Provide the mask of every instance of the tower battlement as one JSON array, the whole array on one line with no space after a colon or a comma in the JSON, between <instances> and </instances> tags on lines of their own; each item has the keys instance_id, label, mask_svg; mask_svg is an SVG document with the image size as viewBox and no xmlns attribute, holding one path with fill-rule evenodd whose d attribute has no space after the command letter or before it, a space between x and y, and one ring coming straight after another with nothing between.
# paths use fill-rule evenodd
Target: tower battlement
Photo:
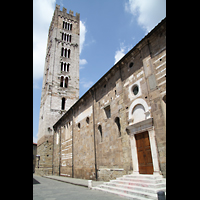
<instances>
[{"instance_id":1,"label":"tower battlement","mask_svg":"<svg viewBox=\"0 0 200 200\"><path fill-rule=\"evenodd\" d=\"M67 8L64 8L64 6L62 12L60 9L60 5L57 5L56 3L56 9L54 10L57 10L58 14L59 15L65 17L69 16L70 14L70 17L74 17L77 18L78 22L80 18L80 13L76 13L76 15L74 15L74 11L70 10L68 14L67 12Z\"/></svg>"}]
</instances>

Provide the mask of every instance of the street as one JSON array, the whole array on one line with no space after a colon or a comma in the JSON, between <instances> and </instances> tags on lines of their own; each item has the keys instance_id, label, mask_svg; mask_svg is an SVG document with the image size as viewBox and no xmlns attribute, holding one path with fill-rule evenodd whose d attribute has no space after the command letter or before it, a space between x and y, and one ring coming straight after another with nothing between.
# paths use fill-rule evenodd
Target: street
<instances>
[{"instance_id":1,"label":"street","mask_svg":"<svg viewBox=\"0 0 200 200\"><path fill-rule=\"evenodd\" d=\"M46 178L34 175L33 176L33 200L121 200L125 199L121 197L116 195L95 190L91 190L85 187L79 186L74 185Z\"/></svg>"}]
</instances>

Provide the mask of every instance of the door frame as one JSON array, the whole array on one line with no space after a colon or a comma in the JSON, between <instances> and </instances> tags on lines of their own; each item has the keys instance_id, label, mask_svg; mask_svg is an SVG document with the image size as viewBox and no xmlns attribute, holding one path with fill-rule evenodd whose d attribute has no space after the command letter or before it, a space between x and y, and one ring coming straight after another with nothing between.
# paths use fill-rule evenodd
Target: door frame
<instances>
[{"instance_id":1,"label":"door frame","mask_svg":"<svg viewBox=\"0 0 200 200\"><path fill-rule=\"evenodd\" d=\"M153 123L153 118L149 118L147 119L142 121L131 125L126 128L127 132L128 133L130 137L131 148L133 167L133 174L139 174L139 166L138 159L136 142L135 135L141 133L145 131L148 131L149 139L150 143L152 160L153 166L153 175L160 175L162 174L160 170L158 158L158 154L155 136L155 133Z\"/></svg>"}]
</instances>

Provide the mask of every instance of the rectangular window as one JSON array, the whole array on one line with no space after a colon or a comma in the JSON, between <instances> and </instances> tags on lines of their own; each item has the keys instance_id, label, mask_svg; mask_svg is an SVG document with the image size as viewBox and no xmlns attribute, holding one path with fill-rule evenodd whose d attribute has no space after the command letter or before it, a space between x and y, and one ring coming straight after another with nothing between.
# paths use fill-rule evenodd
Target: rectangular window
<instances>
[{"instance_id":1,"label":"rectangular window","mask_svg":"<svg viewBox=\"0 0 200 200\"><path fill-rule=\"evenodd\" d=\"M108 106L104 108L105 113L107 118L111 118L111 114L110 105L108 105Z\"/></svg>"}]
</instances>

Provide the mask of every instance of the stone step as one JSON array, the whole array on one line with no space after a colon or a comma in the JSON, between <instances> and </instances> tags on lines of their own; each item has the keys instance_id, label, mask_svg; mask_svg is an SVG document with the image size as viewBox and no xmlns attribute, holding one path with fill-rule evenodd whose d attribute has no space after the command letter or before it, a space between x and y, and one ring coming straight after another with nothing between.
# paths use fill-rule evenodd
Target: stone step
<instances>
[{"instance_id":1,"label":"stone step","mask_svg":"<svg viewBox=\"0 0 200 200\"><path fill-rule=\"evenodd\" d=\"M163 179L163 176L161 175L152 175L140 174L138 175L124 175L123 177L127 178L128 176L128 178L139 179Z\"/></svg>"},{"instance_id":2,"label":"stone step","mask_svg":"<svg viewBox=\"0 0 200 200\"><path fill-rule=\"evenodd\" d=\"M116 179L117 180L125 180L130 182L134 182L149 183L155 184L160 183L165 183L166 181L166 180L162 178L158 179L151 179L145 178L139 179L140 178L135 179L137 178L125 177L121 177Z\"/></svg>"},{"instance_id":3,"label":"stone step","mask_svg":"<svg viewBox=\"0 0 200 200\"><path fill-rule=\"evenodd\" d=\"M135 180L134 183L132 180L132 182L125 180L111 180L110 183L122 184L134 186L146 187L155 188L159 188L166 187L166 183L165 182L161 183L156 183L158 184L152 183L148 183L142 182L138 180L139 181ZM107 183L109 182L104 182Z\"/></svg>"},{"instance_id":4,"label":"stone step","mask_svg":"<svg viewBox=\"0 0 200 200\"><path fill-rule=\"evenodd\" d=\"M115 187L107 185L101 185L100 188L106 189L110 191L120 192L123 193L135 196L135 197L139 197L140 199L140 197L144 198L157 200L157 193L155 194L142 191L134 190L121 187L116 187L115 185Z\"/></svg>"},{"instance_id":5,"label":"stone step","mask_svg":"<svg viewBox=\"0 0 200 200\"><path fill-rule=\"evenodd\" d=\"M160 191L164 191L166 195L166 179L164 178L160 175L125 175L122 177L118 178L115 180L110 180L110 182L104 182L104 184L97 186L99 187L92 188L99 190L109 192L115 194L117 194L126 198L133 199L137 199L142 200L146 199L157 200L157 192Z\"/></svg>"},{"instance_id":6,"label":"stone step","mask_svg":"<svg viewBox=\"0 0 200 200\"><path fill-rule=\"evenodd\" d=\"M147 198L140 197L135 195L131 195L123 192L115 191L99 187L99 186L91 188L94 190L104 191L102 192L111 193L117 195L118 195L127 199L136 200L147 200Z\"/></svg>"},{"instance_id":7,"label":"stone step","mask_svg":"<svg viewBox=\"0 0 200 200\"><path fill-rule=\"evenodd\" d=\"M150 187L146 187L136 186L124 184L119 184L114 182L110 182L103 185L107 186L106 185L114 187L120 187L125 189L129 189L137 191L146 192L150 193L157 194L157 192L161 190L165 192L166 191L166 187L154 188Z\"/></svg>"}]
</instances>

